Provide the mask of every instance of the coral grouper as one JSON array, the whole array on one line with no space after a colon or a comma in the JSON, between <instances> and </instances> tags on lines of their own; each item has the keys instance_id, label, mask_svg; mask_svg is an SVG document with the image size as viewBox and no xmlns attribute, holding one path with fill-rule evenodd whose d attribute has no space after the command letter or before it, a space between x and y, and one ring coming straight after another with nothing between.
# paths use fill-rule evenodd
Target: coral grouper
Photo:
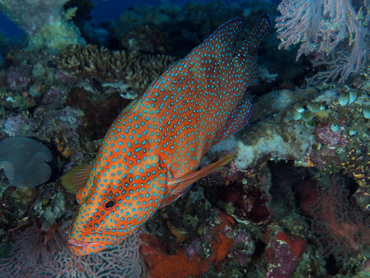
<instances>
[{"instance_id":1,"label":"coral grouper","mask_svg":"<svg viewBox=\"0 0 370 278\"><path fill-rule=\"evenodd\" d=\"M230 161L234 153L200 170L198 168L200 161L209 148L246 125L251 112L250 101L242 99L248 85L257 85L256 60L257 48L262 39L268 34L271 22L266 12L255 25L239 49L235 48L236 35L241 31L242 20L238 18L228 21L183 59L175 64L154 81L145 93L123 110L108 130L93 166L82 165L75 168L64 175L62 182L65 187L77 191L77 200L80 205L79 210L73 221L69 236L69 247L72 253L78 256L95 253L122 241L150 218L156 210L174 201L187 191L193 182L209 174Z\"/></svg>"}]
</instances>

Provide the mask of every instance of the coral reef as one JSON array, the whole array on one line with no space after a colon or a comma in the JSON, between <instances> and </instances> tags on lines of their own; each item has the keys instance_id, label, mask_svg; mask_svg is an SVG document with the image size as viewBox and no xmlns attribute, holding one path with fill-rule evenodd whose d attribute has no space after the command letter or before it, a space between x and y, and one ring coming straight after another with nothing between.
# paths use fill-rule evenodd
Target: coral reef
<instances>
[{"instance_id":1,"label":"coral reef","mask_svg":"<svg viewBox=\"0 0 370 278\"><path fill-rule=\"evenodd\" d=\"M350 196L350 185L349 181L340 176L330 175L305 182L300 185L299 193L304 192L300 197L300 206L303 213L308 217L314 220L313 227L320 241L325 242L323 246L325 253L334 252L337 260L349 259L355 255L368 249L370 244L370 238L367 233L369 220L369 214L361 211L360 207L356 203L354 196ZM310 200L303 197L309 192Z\"/></svg>"},{"instance_id":2,"label":"coral reef","mask_svg":"<svg viewBox=\"0 0 370 278\"><path fill-rule=\"evenodd\" d=\"M312 1L310 0L284 0L279 4L278 9L282 14L277 19L276 29L277 27L278 37L281 41L279 49L283 48L287 49L291 45L301 43L297 56L297 61L302 54L306 55L315 51L315 57L312 61L314 66L318 67L326 66L330 68L309 78L309 83L319 85L332 80L334 81L339 77L339 81L342 82L349 77L352 72L359 73L366 63L368 59L368 46L365 42L370 35L368 25L370 20L369 13L369 4L365 1L353 1L341 0L334 4L327 0Z\"/></svg>"},{"instance_id":3,"label":"coral reef","mask_svg":"<svg viewBox=\"0 0 370 278\"><path fill-rule=\"evenodd\" d=\"M28 187L19 187L25 184L8 179L9 173L0 176L0 272L5 277L54 277L63 272L72 277L116 276L135 277L304 277L367 277L370 272L369 237L370 181L369 153L370 89L370 69L367 60L358 60L359 70L341 71L343 83L334 83L326 71L339 70L340 63L318 66L309 62L321 57L315 52L294 62L298 47L279 52L276 32L259 49L259 76L262 83L246 92L254 107L248 125L212 148L202 162L202 168L236 151L233 162L197 182L178 200L155 213L142 231L118 246L91 256L76 258L67 253L65 231L77 207L75 197L64 190L58 180L61 174L75 165L91 163L103 136L113 120L134 98L143 93L153 80L226 21L234 17L242 17L246 23L236 45L246 36L248 28L266 10L275 19L277 8L268 1L244 1L227 5L219 1L208 3L190 2L182 6L164 1L155 6L135 5L115 19L96 25L90 17L92 1L0 0L0 8L27 32L29 39L27 51L20 43L3 38L0 45L3 58L0 71L0 163L4 165L3 153L10 154L17 173L26 173ZM41 170L23 166L26 152L16 153L13 148L1 146L18 137L29 137L43 143L49 150L43 157L52 158L46 178L36 182ZM314 74L329 78L324 85L311 87L306 84ZM362 18L358 1L352 1L359 26L370 18L363 12ZM352 44L336 51L351 54L356 46ZM97 44L85 46L76 25L87 42ZM321 23L331 23L332 14ZM62 31L64 36L50 36ZM324 47L323 38L316 43ZM52 15L53 20L40 20Z\"/></svg>"},{"instance_id":4,"label":"coral reef","mask_svg":"<svg viewBox=\"0 0 370 278\"><path fill-rule=\"evenodd\" d=\"M301 258L305 251L306 245L305 240L300 237L294 235L290 235L282 231L273 231L273 228L267 230L265 237L268 244L266 251L266 259L268 263L268 267L267 272L265 278L282 277L292 277L293 274Z\"/></svg>"},{"instance_id":5,"label":"coral reef","mask_svg":"<svg viewBox=\"0 0 370 278\"><path fill-rule=\"evenodd\" d=\"M145 261L149 266L149 273L155 277L180 277L184 278L203 274L209 269L209 264L218 265L225 259L233 246L234 238L228 236L223 232L224 228L232 229L228 226L232 226L232 219L226 215L221 213L220 218L221 223L214 226L211 230L207 231L207 245L211 248L207 251L210 253L206 257L196 254L200 252L200 243L191 243L197 245L196 251L189 253L189 247L176 247L179 249L175 254L167 255L169 249L157 239L149 235L144 235L143 240L144 243L141 250L141 254L143 255ZM178 267L173 267L175 265Z\"/></svg>"},{"instance_id":6,"label":"coral reef","mask_svg":"<svg viewBox=\"0 0 370 278\"><path fill-rule=\"evenodd\" d=\"M69 47L66 51L62 53L60 65L61 69L65 70L72 75L83 76L98 80L103 87L119 88L121 92L126 98L133 99L140 94L144 92L150 83L162 73L177 60L173 57L162 55L143 55L138 52L110 51L105 48L99 48L95 45L88 45L83 48L79 45Z\"/></svg>"},{"instance_id":7,"label":"coral reef","mask_svg":"<svg viewBox=\"0 0 370 278\"><path fill-rule=\"evenodd\" d=\"M2 0L0 3L0 9L8 18L14 22L29 35L29 41L28 50L36 50L44 48L51 53L56 53L62 51L68 44L84 44L85 42L80 36L79 30L72 24L68 20L68 11L64 14L63 6L68 0L36 0Z\"/></svg>"},{"instance_id":8,"label":"coral reef","mask_svg":"<svg viewBox=\"0 0 370 278\"><path fill-rule=\"evenodd\" d=\"M129 238L121 245L115 247L107 252L102 252L93 256L78 258L71 255L67 247L67 240L64 231L67 222L63 223L58 223L46 229L41 229L34 225L21 231L14 231L14 242L9 251L8 258L4 258L0 257L0 270L3 278L20 277L54 277L58 276L75 277L102 277L100 276L115 277L120 276L124 277L139 278L143 272L141 263L138 258L141 241L136 234ZM4 248L4 244L0 244L0 249Z\"/></svg>"},{"instance_id":9,"label":"coral reef","mask_svg":"<svg viewBox=\"0 0 370 278\"><path fill-rule=\"evenodd\" d=\"M121 44L122 48L131 51L137 51L141 53L146 53L153 54L158 53L165 54L166 37L164 33L155 25L151 23L145 23L143 24L135 25L125 32L125 33L121 38Z\"/></svg>"},{"instance_id":10,"label":"coral reef","mask_svg":"<svg viewBox=\"0 0 370 278\"><path fill-rule=\"evenodd\" d=\"M51 173L51 169L47 162L51 162L52 158L52 155L49 149L41 143L25 137L4 138L0 143L0 169L3 169L6 176L12 185L20 188L25 187L33 187L44 183L49 180Z\"/></svg>"}]
</instances>

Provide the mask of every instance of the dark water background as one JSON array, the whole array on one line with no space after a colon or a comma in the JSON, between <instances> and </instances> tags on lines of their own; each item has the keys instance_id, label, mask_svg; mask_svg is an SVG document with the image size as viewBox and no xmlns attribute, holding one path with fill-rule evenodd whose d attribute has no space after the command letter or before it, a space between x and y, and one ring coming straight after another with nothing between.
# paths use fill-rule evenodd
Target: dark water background
<instances>
[{"instance_id":1,"label":"dark water background","mask_svg":"<svg viewBox=\"0 0 370 278\"><path fill-rule=\"evenodd\" d=\"M142 4L147 4L154 5L158 4L161 0L109 0L105 1L99 0L94 0L96 8L92 11L92 15L97 23L117 17L131 6L139 3ZM20 30L16 24L9 20L0 12L0 30L4 33L9 36L16 37L20 37L25 33L21 30ZM182 5L190 0L170 0L171 3ZM223 0L224 3L240 2L241 1ZM196 2L210 2L213 0L202 0ZM271 0L275 3L280 3L280 0Z\"/></svg>"}]
</instances>

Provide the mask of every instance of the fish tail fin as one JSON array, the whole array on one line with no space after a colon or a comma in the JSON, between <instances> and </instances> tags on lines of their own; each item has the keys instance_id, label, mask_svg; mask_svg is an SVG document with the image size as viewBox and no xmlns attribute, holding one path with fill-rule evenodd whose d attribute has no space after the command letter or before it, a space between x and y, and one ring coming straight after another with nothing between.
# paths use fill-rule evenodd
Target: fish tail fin
<instances>
[{"instance_id":1,"label":"fish tail fin","mask_svg":"<svg viewBox=\"0 0 370 278\"><path fill-rule=\"evenodd\" d=\"M234 56L240 65L241 66L246 68L245 71L247 74L246 79L247 85L255 85L259 83L259 80L257 74L257 65L256 61L257 55L257 51L258 47L261 42L267 35L270 32L271 22L269 15L265 12L252 28L243 43L236 52Z\"/></svg>"}]
</instances>

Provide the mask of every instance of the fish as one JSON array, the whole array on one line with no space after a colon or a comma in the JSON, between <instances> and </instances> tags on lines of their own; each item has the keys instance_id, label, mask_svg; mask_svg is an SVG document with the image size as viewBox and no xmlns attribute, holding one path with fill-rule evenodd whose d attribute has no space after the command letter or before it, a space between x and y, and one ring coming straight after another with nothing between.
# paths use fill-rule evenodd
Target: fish
<instances>
[{"instance_id":1,"label":"fish","mask_svg":"<svg viewBox=\"0 0 370 278\"><path fill-rule=\"evenodd\" d=\"M259 44L269 34L271 23L268 14L264 13L252 28L240 47L236 47L236 38L242 27L242 18L232 19L221 26L202 43L191 51L185 58L174 64L152 83L142 96L134 100L122 111L109 128L99 148L98 153L93 165L80 165L65 173L61 180L64 187L75 193L79 208L72 222L68 238L68 246L73 255L80 256L92 254L120 243L150 219L156 211L173 202L186 193L193 183L233 160L235 153L230 154L206 167L199 169L201 159L210 148L228 136L242 129L248 122L253 105L244 96L247 87L258 83L256 58Z\"/></svg>"}]
</instances>

